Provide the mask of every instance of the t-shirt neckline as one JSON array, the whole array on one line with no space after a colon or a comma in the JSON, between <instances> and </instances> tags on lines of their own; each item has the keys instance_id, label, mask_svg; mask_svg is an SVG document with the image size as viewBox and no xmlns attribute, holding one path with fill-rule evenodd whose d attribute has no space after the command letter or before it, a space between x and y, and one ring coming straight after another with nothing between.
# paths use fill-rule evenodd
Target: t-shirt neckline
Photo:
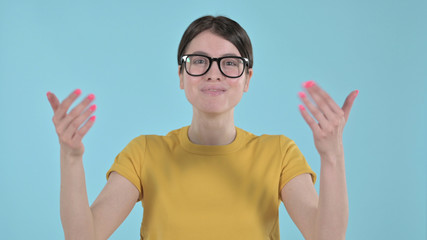
<instances>
[{"instance_id":1,"label":"t-shirt neckline","mask_svg":"<svg viewBox=\"0 0 427 240\"><path fill-rule=\"evenodd\" d=\"M188 132L190 125L183 127L179 133L180 144L186 151L198 154L205 155L221 155L226 154L237 151L239 149L243 146L244 132L241 128L236 127L236 136L234 140L230 144L224 145L202 145L191 142L188 136Z\"/></svg>"}]
</instances>

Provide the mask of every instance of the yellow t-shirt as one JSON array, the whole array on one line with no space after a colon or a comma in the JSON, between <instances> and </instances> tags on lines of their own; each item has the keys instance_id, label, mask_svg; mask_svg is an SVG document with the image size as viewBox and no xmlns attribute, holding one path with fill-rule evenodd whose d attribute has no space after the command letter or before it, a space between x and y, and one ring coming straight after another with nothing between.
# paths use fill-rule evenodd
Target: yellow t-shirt
<instances>
[{"instance_id":1,"label":"yellow t-shirt","mask_svg":"<svg viewBox=\"0 0 427 240\"><path fill-rule=\"evenodd\" d=\"M280 239L279 228L279 215L278 211L281 201L281 190L289 180L302 173L310 173L314 184L317 176L307 163L303 155L293 141L283 135L264 135L258 136L236 127L236 139L228 145L200 145L192 143L188 137L188 126L170 132L166 136L150 135L142 135L132 140L117 156L111 168L107 173L107 180L110 172L115 171L126 178L138 188L144 211L140 234L142 240L232 240L259 240L263 239L276 240Z\"/></svg>"}]
</instances>

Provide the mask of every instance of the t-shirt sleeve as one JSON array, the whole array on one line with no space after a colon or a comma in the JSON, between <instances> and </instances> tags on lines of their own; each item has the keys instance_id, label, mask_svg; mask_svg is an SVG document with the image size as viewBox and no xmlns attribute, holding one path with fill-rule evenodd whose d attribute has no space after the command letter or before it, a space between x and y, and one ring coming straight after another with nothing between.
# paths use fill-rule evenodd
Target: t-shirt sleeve
<instances>
[{"instance_id":1,"label":"t-shirt sleeve","mask_svg":"<svg viewBox=\"0 0 427 240\"><path fill-rule=\"evenodd\" d=\"M294 141L288 138L283 135L280 135L280 141L282 153L282 159L280 180L279 189L279 195L280 197L281 191L286 184L293 178L301 174L307 173L311 174L313 184L315 184L316 179L316 175L307 162L304 156L297 146Z\"/></svg>"},{"instance_id":2,"label":"t-shirt sleeve","mask_svg":"<svg viewBox=\"0 0 427 240\"><path fill-rule=\"evenodd\" d=\"M130 181L137 188L139 192L139 196L138 201L142 200L142 187L141 174L143 163L146 144L146 139L144 135L141 135L130 142L116 157L111 167L106 174L106 178L108 179L111 172L116 172Z\"/></svg>"}]
</instances>

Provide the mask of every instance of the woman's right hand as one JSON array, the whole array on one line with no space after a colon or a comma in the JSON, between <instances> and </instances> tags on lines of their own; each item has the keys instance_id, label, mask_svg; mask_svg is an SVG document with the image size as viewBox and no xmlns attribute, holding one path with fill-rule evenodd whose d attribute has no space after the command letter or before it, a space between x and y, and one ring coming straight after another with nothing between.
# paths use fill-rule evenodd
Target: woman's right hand
<instances>
[{"instance_id":1,"label":"woman's right hand","mask_svg":"<svg viewBox=\"0 0 427 240\"><path fill-rule=\"evenodd\" d=\"M52 93L50 92L46 93L54 113L52 120L55 126L59 139L61 150L61 155L72 157L82 157L84 150L84 146L82 142L82 139L93 125L95 120L95 116L89 117L94 112L96 108L95 104L88 108L86 108L95 98L94 94L90 94L68 113L68 110L74 101L78 98L81 93L81 89L78 89L73 92L65 99L60 103L57 97Z\"/></svg>"}]
</instances>

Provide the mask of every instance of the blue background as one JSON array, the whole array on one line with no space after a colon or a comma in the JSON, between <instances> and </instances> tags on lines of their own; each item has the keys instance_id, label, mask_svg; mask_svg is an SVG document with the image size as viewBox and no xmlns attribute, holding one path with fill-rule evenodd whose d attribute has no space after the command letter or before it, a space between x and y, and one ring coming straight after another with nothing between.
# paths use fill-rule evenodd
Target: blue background
<instances>
[{"instance_id":1,"label":"blue background","mask_svg":"<svg viewBox=\"0 0 427 240\"><path fill-rule=\"evenodd\" d=\"M3 239L63 239L59 210L60 170L59 165L59 145L51 118L53 114L46 97L46 91L53 91L61 100L76 88L81 88L84 96L92 92L96 95L97 121L84 140L86 149L84 160L89 201L93 202L106 183L105 174L116 156L131 139L141 134L163 134L191 123L192 109L179 85L176 56L179 41L186 27L195 19L206 14L223 15L233 18L245 28L251 38L254 49L254 75L249 89L236 109L235 125L256 134L283 134L295 140L315 172L320 175L320 160L314 145L311 131L299 113L297 92L301 90L301 82L313 79L341 105L352 90L359 89L360 93L355 102L344 132L344 143L350 211L347 239L426 239L426 187L427 59L427 1L401 1L255 1L190 1L4 1L0 3L0 132L1 166L0 231ZM125 221L110 239L138 239L143 210L139 202ZM287 214L282 203L279 209L281 239L303 239Z\"/></svg>"}]
</instances>

